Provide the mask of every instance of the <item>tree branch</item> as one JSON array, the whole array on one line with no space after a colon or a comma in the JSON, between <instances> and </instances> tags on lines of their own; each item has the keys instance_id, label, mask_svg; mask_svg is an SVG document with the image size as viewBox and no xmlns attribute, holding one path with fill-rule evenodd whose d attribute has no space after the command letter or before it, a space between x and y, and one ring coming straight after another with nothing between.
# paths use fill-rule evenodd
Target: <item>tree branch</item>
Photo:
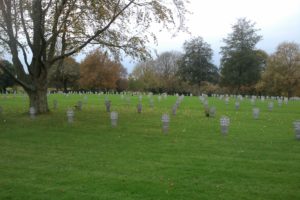
<instances>
[{"instance_id":1,"label":"tree branch","mask_svg":"<svg viewBox=\"0 0 300 200\"><path fill-rule=\"evenodd\" d=\"M0 68L2 69L7 73L18 83L25 88L31 90L35 90L34 86L32 85L30 85L26 83L21 80L8 69L5 67L5 64L4 66L0 60Z\"/></svg>"},{"instance_id":2,"label":"tree branch","mask_svg":"<svg viewBox=\"0 0 300 200\"><path fill-rule=\"evenodd\" d=\"M50 7L52 4L52 0L50 0L48 4L44 10L43 11L43 15L45 15L48 11Z\"/></svg>"},{"instance_id":3,"label":"tree branch","mask_svg":"<svg viewBox=\"0 0 300 200\"><path fill-rule=\"evenodd\" d=\"M25 49L22 44L18 41L17 40L18 45L21 49L23 54L24 60L27 67L29 70L29 63L28 65L27 55Z\"/></svg>"},{"instance_id":4,"label":"tree branch","mask_svg":"<svg viewBox=\"0 0 300 200\"><path fill-rule=\"evenodd\" d=\"M8 36L9 40L8 39L8 44L10 48L13 59L13 62L15 66L18 70L19 76L24 77L26 76L26 74L22 65L18 57L18 52L16 39L14 36L13 28L12 24L11 7L11 2L9 1L4 2L3 0L0 0L0 8L2 12L2 17L3 17L6 24L6 32Z\"/></svg>"},{"instance_id":5,"label":"tree branch","mask_svg":"<svg viewBox=\"0 0 300 200\"><path fill-rule=\"evenodd\" d=\"M22 25L25 35L26 39L28 44L32 51L33 48L32 43L31 43L29 34L27 30L24 18L23 2L23 0L20 0L19 7L20 5L20 9L21 21Z\"/></svg>"},{"instance_id":6,"label":"tree branch","mask_svg":"<svg viewBox=\"0 0 300 200\"><path fill-rule=\"evenodd\" d=\"M116 13L114 13L114 15L107 25L105 26L101 29L95 32L95 34L89 38L81 45L69 52L63 55L58 56L53 59L50 61L50 65L58 60L59 60L72 55L79 51L85 47L92 41L102 33L108 29L110 28L110 27L117 18L132 4L133 4L135 0L131 0L128 4L123 7L120 11ZM116 8L115 11L116 12Z\"/></svg>"},{"instance_id":7,"label":"tree branch","mask_svg":"<svg viewBox=\"0 0 300 200\"><path fill-rule=\"evenodd\" d=\"M66 0L62 0L61 4L59 5L60 6L56 5L55 15L54 13L54 19L52 27L52 36L48 39L50 40L46 41L46 45L47 47L50 43L49 53L48 56L48 60L52 59L54 57L55 51L55 46L57 41L57 37L59 33L59 31L57 29L59 18L61 15L64 7L67 2Z\"/></svg>"},{"instance_id":8,"label":"tree branch","mask_svg":"<svg viewBox=\"0 0 300 200\"><path fill-rule=\"evenodd\" d=\"M0 40L1 40L7 44L8 45L9 45L9 41L7 40L6 40L0 36Z\"/></svg>"}]
</instances>

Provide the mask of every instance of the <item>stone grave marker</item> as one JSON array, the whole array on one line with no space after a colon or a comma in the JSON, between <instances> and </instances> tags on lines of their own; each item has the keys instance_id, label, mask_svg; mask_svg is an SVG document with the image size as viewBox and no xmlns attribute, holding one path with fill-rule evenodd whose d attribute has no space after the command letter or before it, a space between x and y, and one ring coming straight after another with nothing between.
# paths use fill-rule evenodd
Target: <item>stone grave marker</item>
<instances>
[{"instance_id":1,"label":"stone grave marker","mask_svg":"<svg viewBox=\"0 0 300 200\"><path fill-rule=\"evenodd\" d=\"M88 97L86 96L84 96L84 103L86 104L88 100Z\"/></svg>"},{"instance_id":2,"label":"stone grave marker","mask_svg":"<svg viewBox=\"0 0 300 200\"><path fill-rule=\"evenodd\" d=\"M210 109L208 105L204 105L204 113L206 117L209 117L210 113Z\"/></svg>"},{"instance_id":3,"label":"stone grave marker","mask_svg":"<svg viewBox=\"0 0 300 200\"><path fill-rule=\"evenodd\" d=\"M177 111L177 104L175 104L172 108L172 115L175 116Z\"/></svg>"},{"instance_id":4,"label":"stone grave marker","mask_svg":"<svg viewBox=\"0 0 300 200\"><path fill-rule=\"evenodd\" d=\"M154 106L154 102L152 98L150 98L149 103L150 107L153 108Z\"/></svg>"},{"instance_id":5,"label":"stone grave marker","mask_svg":"<svg viewBox=\"0 0 300 200\"><path fill-rule=\"evenodd\" d=\"M226 97L225 100L225 104L228 105L229 103L229 97Z\"/></svg>"},{"instance_id":6,"label":"stone grave marker","mask_svg":"<svg viewBox=\"0 0 300 200\"><path fill-rule=\"evenodd\" d=\"M105 102L106 112L110 112L111 105L111 101L109 100L105 100Z\"/></svg>"},{"instance_id":7,"label":"stone grave marker","mask_svg":"<svg viewBox=\"0 0 300 200\"><path fill-rule=\"evenodd\" d=\"M116 111L112 111L110 114L111 123L112 127L116 127L117 126L118 118L118 113Z\"/></svg>"},{"instance_id":8,"label":"stone grave marker","mask_svg":"<svg viewBox=\"0 0 300 200\"><path fill-rule=\"evenodd\" d=\"M208 101L206 100L205 99L203 103L204 107L208 107L209 105Z\"/></svg>"},{"instance_id":9,"label":"stone grave marker","mask_svg":"<svg viewBox=\"0 0 300 200\"><path fill-rule=\"evenodd\" d=\"M167 97L167 93L164 93L163 96L163 97L166 101Z\"/></svg>"},{"instance_id":10,"label":"stone grave marker","mask_svg":"<svg viewBox=\"0 0 300 200\"><path fill-rule=\"evenodd\" d=\"M288 103L288 98L286 96L284 99L285 104L287 105Z\"/></svg>"},{"instance_id":11,"label":"stone grave marker","mask_svg":"<svg viewBox=\"0 0 300 200\"><path fill-rule=\"evenodd\" d=\"M293 123L295 132L295 136L297 140L300 140L300 120L298 120Z\"/></svg>"},{"instance_id":12,"label":"stone grave marker","mask_svg":"<svg viewBox=\"0 0 300 200\"><path fill-rule=\"evenodd\" d=\"M74 121L74 113L73 109L69 108L66 113L67 117L68 123L73 123Z\"/></svg>"},{"instance_id":13,"label":"stone grave marker","mask_svg":"<svg viewBox=\"0 0 300 200\"><path fill-rule=\"evenodd\" d=\"M127 106L131 105L130 104L130 97L128 96L127 95L126 100Z\"/></svg>"},{"instance_id":14,"label":"stone grave marker","mask_svg":"<svg viewBox=\"0 0 300 200\"><path fill-rule=\"evenodd\" d=\"M169 127L170 118L168 114L163 114L162 117L161 121L162 119L162 129L163 133L166 133L164 134L168 133Z\"/></svg>"},{"instance_id":15,"label":"stone grave marker","mask_svg":"<svg viewBox=\"0 0 300 200\"><path fill-rule=\"evenodd\" d=\"M278 99L278 106L281 107L283 102L282 99Z\"/></svg>"},{"instance_id":16,"label":"stone grave marker","mask_svg":"<svg viewBox=\"0 0 300 200\"><path fill-rule=\"evenodd\" d=\"M75 104L75 109L79 111L83 110L82 109L82 105L83 105L82 101L78 101L77 104L76 106Z\"/></svg>"},{"instance_id":17,"label":"stone grave marker","mask_svg":"<svg viewBox=\"0 0 300 200\"><path fill-rule=\"evenodd\" d=\"M57 100L53 100L53 109L57 109L58 105L58 104Z\"/></svg>"},{"instance_id":18,"label":"stone grave marker","mask_svg":"<svg viewBox=\"0 0 300 200\"><path fill-rule=\"evenodd\" d=\"M251 101L251 105L254 106L255 106L255 99L253 98L249 101Z\"/></svg>"},{"instance_id":19,"label":"stone grave marker","mask_svg":"<svg viewBox=\"0 0 300 200\"><path fill-rule=\"evenodd\" d=\"M239 110L240 106L240 102L236 101L235 104L235 109L238 110Z\"/></svg>"},{"instance_id":20,"label":"stone grave marker","mask_svg":"<svg viewBox=\"0 0 300 200\"><path fill-rule=\"evenodd\" d=\"M36 109L34 107L30 107L29 110L30 118L33 119L35 118L36 113Z\"/></svg>"},{"instance_id":21,"label":"stone grave marker","mask_svg":"<svg viewBox=\"0 0 300 200\"><path fill-rule=\"evenodd\" d=\"M158 99L159 103L161 100L161 96L159 94Z\"/></svg>"},{"instance_id":22,"label":"stone grave marker","mask_svg":"<svg viewBox=\"0 0 300 200\"><path fill-rule=\"evenodd\" d=\"M142 111L142 104L140 102L137 106L137 112L140 114Z\"/></svg>"},{"instance_id":23,"label":"stone grave marker","mask_svg":"<svg viewBox=\"0 0 300 200\"><path fill-rule=\"evenodd\" d=\"M220 119L221 132L223 135L227 135L228 133L228 131L230 123L230 119L226 116L222 116Z\"/></svg>"},{"instance_id":24,"label":"stone grave marker","mask_svg":"<svg viewBox=\"0 0 300 200\"><path fill-rule=\"evenodd\" d=\"M216 114L216 108L214 107L210 107L209 114L209 116L214 118Z\"/></svg>"},{"instance_id":25,"label":"stone grave marker","mask_svg":"<svg viewBox=\"0 0 300 200\"><path fill-rule=\"evenodd\" d=\"M258 119L259 118L259 114L260 112L259 108L253 108L252 112L253 110L253 117L254 119Z\"/></svg>"},{"instance_id":26,"label":"stone grave marker","mask_svg":"<svg viewBox=\"0 0 300 200\"><path fill-rule=\"evenodd\" d=\"M274 106L274 103L273 102L269 102L268 105L269 112L270 111L272 111Z\"/></svg>"},{"instance_id":27,"label":"stone grave marker","mask_svg":"<svg viewBox=\"0 0 300 200\"><path fill-rule=\"evenodd\" d=\"M239 95L239 100L242 101L243 101L244 97L243 99L243 96Z\"/></svg>"}]
</instances>

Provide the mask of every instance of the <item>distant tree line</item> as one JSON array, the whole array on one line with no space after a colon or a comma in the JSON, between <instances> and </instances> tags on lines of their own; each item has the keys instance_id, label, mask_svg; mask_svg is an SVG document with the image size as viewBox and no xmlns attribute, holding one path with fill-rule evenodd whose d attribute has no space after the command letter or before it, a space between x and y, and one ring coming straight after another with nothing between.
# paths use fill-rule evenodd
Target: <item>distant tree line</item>
<instances>
[{"instance_id":1,"label":"distant tree line","mask_svg":"<svg viewBox=\"0 0 300 200\"><path fill-rule=\"evenodd\" d=\"M112 91L141 91L157 93L192 93L196 94L203 93L221 93L244 94L292 96L300 96L300 49L299 44L292 42L284 42L278 45L275 53L269 55L262 50L256 48L257 43L263 38L257 34L258 30L252 22L244 18L238 19L237 23L232 26L233 31L223 40L225 45L221 47L221 56L220 67L215 66L212 61L213 51L208 43L205 42L202 37L195 37L184 42L183 47L183 52L173 51L164 52L154 58L136 64L131 74L128 75L125 67L117 60L109 56L109 54L99 49L90 52L81 63L76 62L75 58L69 57L55 63L48 74L48 78L49 86L55 89L64 91L73 90ZM4 91L15 84L14 79L3 71L0 71L0 90ZM15 74L13 65L7 61L4 62L11 74Z\"/></svg>"},{"instance_id":2,"label":"distant tree line","mask_svg":"<svg viewBox=\"0 0 300 200\"><path fill-rule=\"evenodd\" d=\"M155 59L144 62L138 63L129 77L129 90L160 92L208 93L254 94L261 95L300 96L300 51L299 44L292 42L284 42L278 45L275 53L268 55L265 51L256 48L257 43L263 38L257 34L258 30L255 28L255 24L245 18L241 18L232 27L233 31L227 37L223 39L225 45L221 47L221 60L219 69L212 62L212 58L213 52L210 46L200 37L193 38L185 42L183 46L184 52L164 52ZM171 68L172 73L168 73L167 77L164 70Z\"/></svg>"},{"instance_id":3,"label":"distant tree line","mask_svg":"<svg viewBox=\"0 0 300 200\"><path fill-rule=\"evenodd\" d=\"M60 62L54 64L48 74L48 80L51 91L52 90L68 92L69 90L104 91L123 91L128 89L127 70L123 67L121 63L110 58L107 54L100 51L100 50L96 50L89 53L84 60L79 64L74 58L70 57L64 59ZM13 78L7 73L0 69L0 92L6 92L7 87L12 87L16 84ZM13 65L8 61L3 62L12 73L15 73Z\"/></svg>"}]
</instances>

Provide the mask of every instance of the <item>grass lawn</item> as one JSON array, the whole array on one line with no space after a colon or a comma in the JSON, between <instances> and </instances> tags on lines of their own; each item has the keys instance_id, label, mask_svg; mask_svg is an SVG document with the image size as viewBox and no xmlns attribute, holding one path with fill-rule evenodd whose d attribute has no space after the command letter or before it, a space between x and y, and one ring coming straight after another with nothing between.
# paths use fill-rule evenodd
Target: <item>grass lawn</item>
<instances>
[{"instance_id":1,"label":"grass lawn","mask_svg":"<svg viewBox=\"0 0 300 200\"><path fill-rule=\"evenodd\" d=\"M300 199L300 141L295 140L292 122L300 117L300 102L292 101L279 107L275 101L273 112L268 111L268 101L257 101L256 106L261 109L259 119L255 120L252 116L252 106L249 100L241 101L240 110L236 111L234 105L235 101L231 98L227 107L224 101L216 98L208 98L209 104L215 106L217 110L215 118L205 118L203 110L203 106L197 97L185 97L175 116L171 116L170 130L166 136L161 129L161 115L166 112L171 113L171 108L176 100L176 96L169 96L159 102L157 96L154 96L154 109L149 108L149 100L147 96L143 96L143 109L141 115L136 112L138 97L133 95L128 106L126 98L111 94L109 98L112 102L112 109L119 112L118 127L111 128L109 114L105 111L104 96L88 95L82 111L76 113L73 125L67 124L66 113L67 107L75 105L78 100L84 100L84 95L49 95L49 104L51 108L54 99L58 100L58 108L47 115L40 116L33 120L28 117L28 99L20 95L0 96L0 105L3 109L0 119L0 199L44 199L108 199L123 200L198 199L202 199L277 200ZM219 120L222 115L229 116L231 122L227 137L220 134Z\"/></svg>"}]
</instances>

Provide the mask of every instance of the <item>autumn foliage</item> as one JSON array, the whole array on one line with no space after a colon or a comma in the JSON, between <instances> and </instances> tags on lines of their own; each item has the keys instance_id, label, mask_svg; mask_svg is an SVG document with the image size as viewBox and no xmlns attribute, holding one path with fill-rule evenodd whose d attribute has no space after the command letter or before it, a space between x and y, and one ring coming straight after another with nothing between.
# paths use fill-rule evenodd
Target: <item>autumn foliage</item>
<instances>
[{"instance_id":1,"label":"autumn foliage","mask_svg":"<svg viewBox=\"0 0 300 200\"><path fill-rule=\"evenodd\" d=\"M85 89L98 90L113 90L117 89L118 84L126 75L126 69L118 62L111 60L107 54L100 51L100 50L96 50L87 55L87 56L80 65L80 81L79 81L81 88Z\"/></svg>"},{"instance_id":2,"label":"autumn foliage","mask_svg":"<svg viewBox=\"0 0 300 200\"><path fill-rule=\"evenodd\" d=\"M257 85L256 87L259 92L271 95L281 95L290 97L293 96L299 96L300 94L300 52L300 48L299 44L292 42L284 42L277 46L276 52L269 57L266 69L262 75L262 79Z\"/></svg>"}]
</instances>

